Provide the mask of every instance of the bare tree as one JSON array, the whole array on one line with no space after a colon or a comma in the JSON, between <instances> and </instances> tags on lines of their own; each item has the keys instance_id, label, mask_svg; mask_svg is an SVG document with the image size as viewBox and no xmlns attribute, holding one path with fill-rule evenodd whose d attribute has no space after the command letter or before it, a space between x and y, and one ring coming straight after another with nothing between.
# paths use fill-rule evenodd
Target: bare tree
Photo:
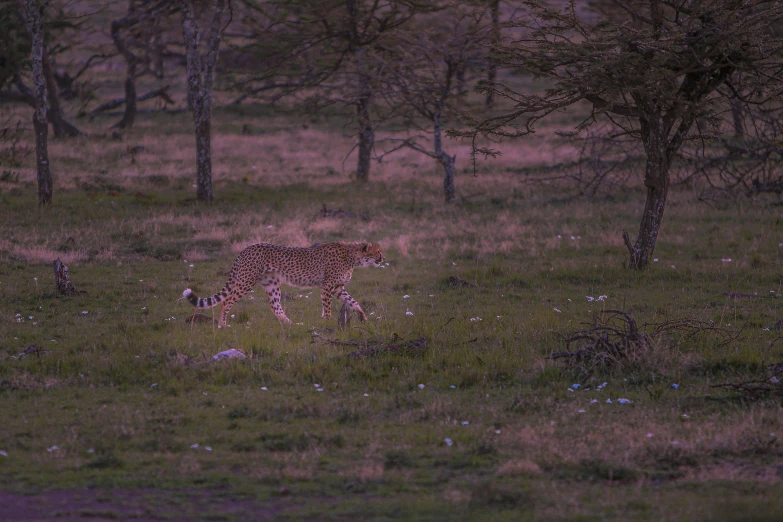
<instances>
[{"instance_id":1,"label":"bare tree","mask_svg":"<svg viewBox=\"0 0 783 522\"><path fill-rule=\"evenodd\" d=\"M139 35L146 35L144 48L147 52L147 61L149 61L149 50L152 45L153 36L160 36L152 30L162 17L171 14L175 8L166 0L141 0L136 7L137 0L129 0L128 11L125 17L112 21L111 26L111 35L117 49L126 61L127 67L125 86L125 110L122 118L114 127L122 129L131 127L135 120L138 98L136 88L136 79L139 75L138 68L140 60L133 48L133 36L126 36L125 33L135 30ZM162 77L162 66L160 73Z\"/></svg>"},{"instance_id":2,"label":"bare tree","mask_svg":"<svg viewBox=\"0 0 783 522\"><path fill-rule=\"evenodd\" d=\"M456 155L451 155L444 149L445 125L455 123L461 114L466 92L461 85L470 79L465 76L470 64L482 60L480 48L487 43L487 29L484 23L485 8L465 5L455 7L447 13L443 13L418 21L425 29L415 27L401 36L395 57L399 57L390 81L387 95L390 104L405 108L410 114L409 123L432 137L431 145L422 144L421 136L414 136L403 141L402 145L434 158L443 167L444 175L443 187L445 203L453 203L456 199L454 179L456 170ZM415 118L424 118L424 125L418 125Z\"/></svg>"},{"instance_id":3,"label":"bare tree","mask_svg":"<svg viewBox=\"0 0 783 522\"><path fill-rule=\"evenodd\" d=\"M188 95L189 107L192 112L195 129L197 158L197 196L200 201L213 201L211 149L211 116L214 69L217 58L221 35L221 23L226 0L213 0L206 14L211 14L211 21L207 34L200 31L193 0L180 0L180 7L182 15L182 30L186 48ZM200 55L200 43L203 39L206 43L206 55Z\"/></svg>"},{"instance_id":4,"label":"bare tree","mask_svg":"<svg viewBox=\"0 0 783 522\"><path fill-rule=\"evenodd\" d=\"M653 0L637 1L613 0L623 13L622 17L600 16L595 22L581 19L572 0L565 10L551 9L536 1L526 2L530 18L510 25L522 36L496 46L493 55L501 66L514 68L547 80L551 86L542 94L522 93L499 82L480 85L480 90L513 102L513 108L498 116L474 123L474 132L454 134L476 136L483 133L503 137L520 137L534 132L536 123L548 115L585 99L593 105L592 113L577 128L577 132L606 117L624 135L635 137L643 143L646 161L644 175L647 198L635 243L624 231L623 236L630 255L629 267L643 270L651 260L662 220L670 183L670 170L684 143L704 137L704 133L694 123L700 119L709 122L725 113L724 89L745 103L759 105L779 96L783 89L783 70L776 58L783 43L770 29L770 24L783 17L783 4L766 0L714 0L710 2L695 0ZM750 96L744 96L732 85L735 75L741 77ZM496 154L494 150L477 148L479 153Z\"/></svg>"},{"instance_id":5,"label":"bare tree","mask_svg":"<svg viewBox=\"0 0 783 522\"><path fill-rule=\"evenodd\" d=\"M273 0L250 16L254 42L247 49L254 51L261 62L259 69L243 80L241 84L247 95L272 95L272 99L307 92L304 107L309 111L316 111L337 104L349 107L353 117L348 125L355 125L357 157L356 180L367 183L375 144L375 131L379 124L389 118L389 111L377 102L388 69L385 65L395 44L398 32L416 16L440 8L436 3L413 0Z\"/></svg>"},{"instance_id":6,"label":"bare tree","mask_svg":"<svg viewBox=\"0 0 783 522\"><path fill-rule=\"evenodd\" d=\"M27 27L32 43L31 57L33 74L35 109L33 124L36 137L36 148L38 195L39 205L51 204L52 199L53 183L49 163L47 137L48 139L47 108L46 104L47 96L47 84L45 80L43 69L44 27L44 13L46 2L41 3L34 0L24 0L19 3L24 14Z\"/></svg>"}]
</instances>

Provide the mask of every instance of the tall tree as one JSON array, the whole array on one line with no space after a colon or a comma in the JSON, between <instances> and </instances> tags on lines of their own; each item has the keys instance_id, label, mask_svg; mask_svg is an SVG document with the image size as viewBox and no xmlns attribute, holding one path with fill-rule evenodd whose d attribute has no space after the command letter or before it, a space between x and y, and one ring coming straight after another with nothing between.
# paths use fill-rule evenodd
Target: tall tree
<instances>
[{"instance_id":1,"label":"tall tree","mask_svg":"<svg viewBox=\"0 0 783 522\"><path fill-rule=\"evenodd\" d=\"M403 145L433 158L442 166L444 174L443 186L445 203L456 202L455 181L456 155L449 154L444 147L445 126L456 121L464 112L466 92L462 85L472 79L465 75L471 71L470 64L482 61L481 49L488 43L488 32L485 22L486 8L479 5L462 4L453 6L448 11L420 19L417 26L400 35L395 53L396 63L388 65L394 73L388 82L387 96L391 105L400 107L408 113L410 123L432 139L429 145L417 135L403 141Z\"/></svg>"},{"instance_id":2,"label":"tall tree","mask_svg":"<svg viewBox=\"0 0 783 522\"><path fill-rule=\"evenodd\" d=\"M137 33L147 32L144 25L151 26L154 21L165 14L172 7L164 0L141 0L137 6L137 0L129 0L127 14L123 17L112 21L110 28L112 39L118 51L126 63L126 77L124 85L125 91L125 109L122 119L113 126L122 129L131 127L134 123L137 110L137 102L136 79L138 75L138 65L140 60L136 53L132 42L133 37L125 34L133 30Z\"/></svg>"},{"instance_id":3,"label":"tall tree","mask_svg":"<svg viewBox=\"0 0 783 522\"><path fill-rule=\"evenodd\" d=\"M58 49L58 44L50 44L47 48L47 39L53 39L45 34L42 52L42 74L46 83L47 105L47 119L52 125L55 137L71 137L81 135L81 131L66 119L61 103L52 60L52 49ZM36 104L33 91L25 83L23 76L24 70L31 65L26 59L19 59L14 54L15 44L11 41L11 46L0 51L2 73L0 77L4 79L11 79L10 85L16 88L16 92L10 89L8 84L0 93L0 100L5 100L21 101L35 108ZM49 2L44 2L45 12L49 15L50 21L44 20L45 24L56 28L60 31L73 28L72 24L67 20L68 16L64 9L56 7ZM16 16L23 27L29 27L29 21L27 17L26 5L23 0L17 0ZM13 30L5 33L3 40L15 39L20 43L22 35ZM7 10L7 6L0 10L0 22L2 24L3 12ZM28 30L26 35L28 46L32 37Z\"/></svg>"},{"instance_id":4,"label":"tall tree","mask_svg":"<svg viewBox=\"0 0 783 522\"><path fill-rule=\"evenodd\" d=\"M39 205L50 204L52 200L53 182L49 164L48 147L47 98L47 86L43 70L44 26L44 11L47 3L34 0L21 0L20 6L24 13L28 32L31 38L31 58L33 75L35 108L33 123L36 139L36 150L38 193Z\"/></svg>"},{"instance_id":5,"label":"tall tree","mask_svg":"<svg viewBox=\"0 0 783 522\"><path fill-rule=\"evenodd\" d=\"M521 37L496 45L492 56L502 65L529 73L547 83L547 89L541 94L521 92L499 82L480 84L480 90L511 102L514 107L500 115L474 123L474 131L455 135L519 137L533 133L539 119L583 100L592 103L592 113L576 130L580 130L603 118L642 142L646 158L644 181L647 197L635 242L624 231L622 235L629 252L629 267L643 270L651 260L662 221L670 183L670 168L684 144L700 135L696 120L710 121L725 115L728 95L748 104L761 105L783 93L783 69L777 59L783 40L771 30L771 24L783 17L783 4L766 0L640 0L636 1L612 0L621 13L591 21L580 18L574 0L563 10L553 9L537 1L525 2L531 17L510 25ZM733 83L740 77L744 88L741 92ZM492 149L476 148L479 153L496 154Z\"/></svg>"},{"instance_id":6,"label":"tall tree","mask_svg":"<svg viewBox=\"0 0 783 522\"><path fill-rule=\"evenodd\" d=\"M368 182L375 141L375 129L387 116L377 102L388 68L383 64L392 59L389 55L402 28L417 15L437 9L435 2L412 0L272 0L253 10L248 19L254 30L255 42L249 46L264 63L241 83L249 95L275 91L286 95L307 92L304 106L309 110L318 110L330 105L341 104L350 108L356 130L357 167L356 181ZM246 0L247 4L257 5L254 1Z\"/></svg>"},{"instance_id":7,"label":"tall tree","mask_svg":"<svg viewBox=\"0 0 783 522\"><path fill-rule=\"evenodd\" d=\"M221 24L226 0L213 0L206 13L212 16L208 31L204 33L200 30L194 0L180 0L180 7L182 15L182 29L186 50L188 96L189 106L192 111L196 138L197 166L197 196L200 201L213 201L211 146L211 116L214 69L217 58L221 35ZM200 41L206 41L206 54L200 54Z\"/></svg>"}]
</instances>

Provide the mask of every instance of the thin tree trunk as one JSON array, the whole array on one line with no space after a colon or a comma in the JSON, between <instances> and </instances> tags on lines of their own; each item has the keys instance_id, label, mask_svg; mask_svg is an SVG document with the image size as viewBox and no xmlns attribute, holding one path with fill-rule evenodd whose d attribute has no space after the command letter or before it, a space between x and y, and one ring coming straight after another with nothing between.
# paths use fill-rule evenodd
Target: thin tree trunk
<instances>
[{"instance_id":1,"label":"thin tree trunk","mask_svg":"<svg viewBox=\"0 0 783 522\"><path fill-rule=\"evenodd\" d=\"M491 37L493 45L497 44L500 40L499 9L499 0L490 0L491 18ZM492 85L496 80L497 70L497 66L495 62L490 60L488 64L487 75L487 82ZM486 94L485 105L490 108L493 104L493 95L491 91Z\"/></svg>"},{"instance_id":2,"label":"thin tree trunk","mask_svg":"<svg viewBox=\"0 0 783 522\"><path fill-rule=\"evenodd\" d=\"M54 131L55 137L59 138L64 137L74 137L83 134L80 130L64 118L57 85L47 53L44 49L42 61L43 74L46 82L49 107L48 112L48 118L51 122Z\"/></svg>"},{"instance_id":3,"label":"thin tree trunk","mask_svg":"<svg viewBox=\"0 0 783 522\"><path fill-rule=\"evenodd\" d=\"M126 61L125 99L125 110L122 119L112 127L122 129L129 128L133 125L137 111L137 102L136 79L138 58L132 51L122 38L119 32L123 29L138 24L145 16L134 16L134 0L129 0L128 15L121 19L112 21L111 26L111 35L117 49Z\"/></svg>"},{"instance_id":4,"label":"thin tree trunk","mask_svg":"<svg viewBox=\"0 0 783 522\"><path fill-rule=\"evenodd\" d=\"M44 18L43 7L39 8L35 0L24 0L22 5L24 10L27 29L31 37L32 43L31 55L34 86L35 108L33 123L36 139L36 150L38 193L39 205L51 204L52 199L53 183L49 164L48 149L47 94L47 88L43 70L43 62Z\"/></svg>"},{"instance_id":5,"label":"thin tree trunk","mask_svg":"<svg viewBox=\"0 0 783 522\"><path fill-rule=\"evenodd\" d=\"M642 137L647 158L646 162L644 183L647 190L647 198L635 244L632 245L627 233L623 232L623 238L630 255L629 266L634 269L642 270L647 267L652 258L663 217L669 186L670 155L668 150L670 145L664 130L659 128L661 124L661 118L651 124L642 123Z\"/></svg>"},{"instance_id":6,"label":"thin tree trunk","mask_svg":"<svg viewBox=\"0 0 783 522\"><path fill-rule=\"evenodd\" d=\"M437 159L444 168L444 180L443 184L444 190L444 199L447 204L454 203L456 199L454 182L455 172L455 166L456 156L450 156L442 149L442 132L440 118L440 111L436 111L433 117L434 153Z\"/></svg>"},{"instance_id":7,"label":"thin tree trunk","mask_svg":"<svg viewBox=\"0 0 783 522\"><path fill-rule=\"evenodd\" d=\"M212 91L214 76L214 67L217 57L220 40L220 28L225 0L215 0L211 8L213 16L209 32L205 39L207 43L207 54L202 57L199 52L199 29L192 0L180 0L182 15L182 29L186 47L188 98L193 114L196 138L197 160L197 196L199 200L210 202L213 198L211 152L210 136Z\"/></svg>"},{"instance_id":8,"label":"thin tree trunk","mask_svg":"<svg viewBox=\"0 0 783 522\"><path fill-rule=\"evenodd\" d=\"M356 105L357 109L357 117L359 128L358 163L357 164L356 178L360 182L366 183L369 178L370 165L375 136L369 112L370 95L360 97Z\"/></svg>"},{"instance_id":9,"label":"thin tree trunk","mask_svg":"<svg viewBox=\"0 0 783 522\"><path fill-rule=\"evenodd\" d=\"M732 117L733 121L734 133L735 138L742 138L745 134L745 130L743 116L743 111L742 102L736 98L732 98L730 104Z\"/></svg>"},{"instance_id":10,"label":"thin tree trunk","mask_svg":"<svg viewBox=\"0 0 783 522\"><path fill-rule=\"evenodd\" d=\"M123 129L132 127L137 113L137 95L135 82L137 65L136 61L127 63L127 71L125 83L125 110L122 119L112 127Z\"/></svg>"}]
</instances>

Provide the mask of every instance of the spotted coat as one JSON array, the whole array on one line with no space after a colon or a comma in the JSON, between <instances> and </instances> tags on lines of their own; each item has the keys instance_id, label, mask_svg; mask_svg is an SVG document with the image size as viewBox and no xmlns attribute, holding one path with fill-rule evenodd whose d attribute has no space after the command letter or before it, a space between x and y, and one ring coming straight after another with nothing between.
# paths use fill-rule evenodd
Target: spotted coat
<instances>
[{"instance_id":1,"label":"spotted coat","mask_svg":"<svg viewBox=\"0 0 783 522\"><path fill-rule=\"evenodd\" d=\"M380 266L385 259L379 245L366 242L347 243L334 242L304 247L288 247L262 243L250 246L241 252L234 263L224 289L210 297L199 298L188 288L182 293L194 307L201 309L222 304L218 325L225 326L230 308L259 282L268 295L271 308L277 318L286 323L291 322L282 309L280 285L284 284L302 288L321 287L322 317L329 319L331 315L331 300L336 297L358 313L361 320L365 321L367 316L358 303L343 288L350 280L355 267L369 265Z\"/></svg>"}]
</instances>

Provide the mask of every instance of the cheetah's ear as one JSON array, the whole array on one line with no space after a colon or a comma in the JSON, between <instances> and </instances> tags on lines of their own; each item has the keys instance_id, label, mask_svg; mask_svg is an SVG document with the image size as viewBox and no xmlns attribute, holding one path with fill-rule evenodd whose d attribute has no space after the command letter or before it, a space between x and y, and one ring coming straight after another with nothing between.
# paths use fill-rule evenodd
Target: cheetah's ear
<instances>
[{"instance_id":1,"label":"cheetah's ear","mask_svg":"<svg viewBox=\"0 0 783 522\"><path fill-rule=\"evenodd\" d=\"M369 243L365 243L362 248L362 253L366 253L368 250L370 246L370 244Z\"/></svg>"}]
</instances>

